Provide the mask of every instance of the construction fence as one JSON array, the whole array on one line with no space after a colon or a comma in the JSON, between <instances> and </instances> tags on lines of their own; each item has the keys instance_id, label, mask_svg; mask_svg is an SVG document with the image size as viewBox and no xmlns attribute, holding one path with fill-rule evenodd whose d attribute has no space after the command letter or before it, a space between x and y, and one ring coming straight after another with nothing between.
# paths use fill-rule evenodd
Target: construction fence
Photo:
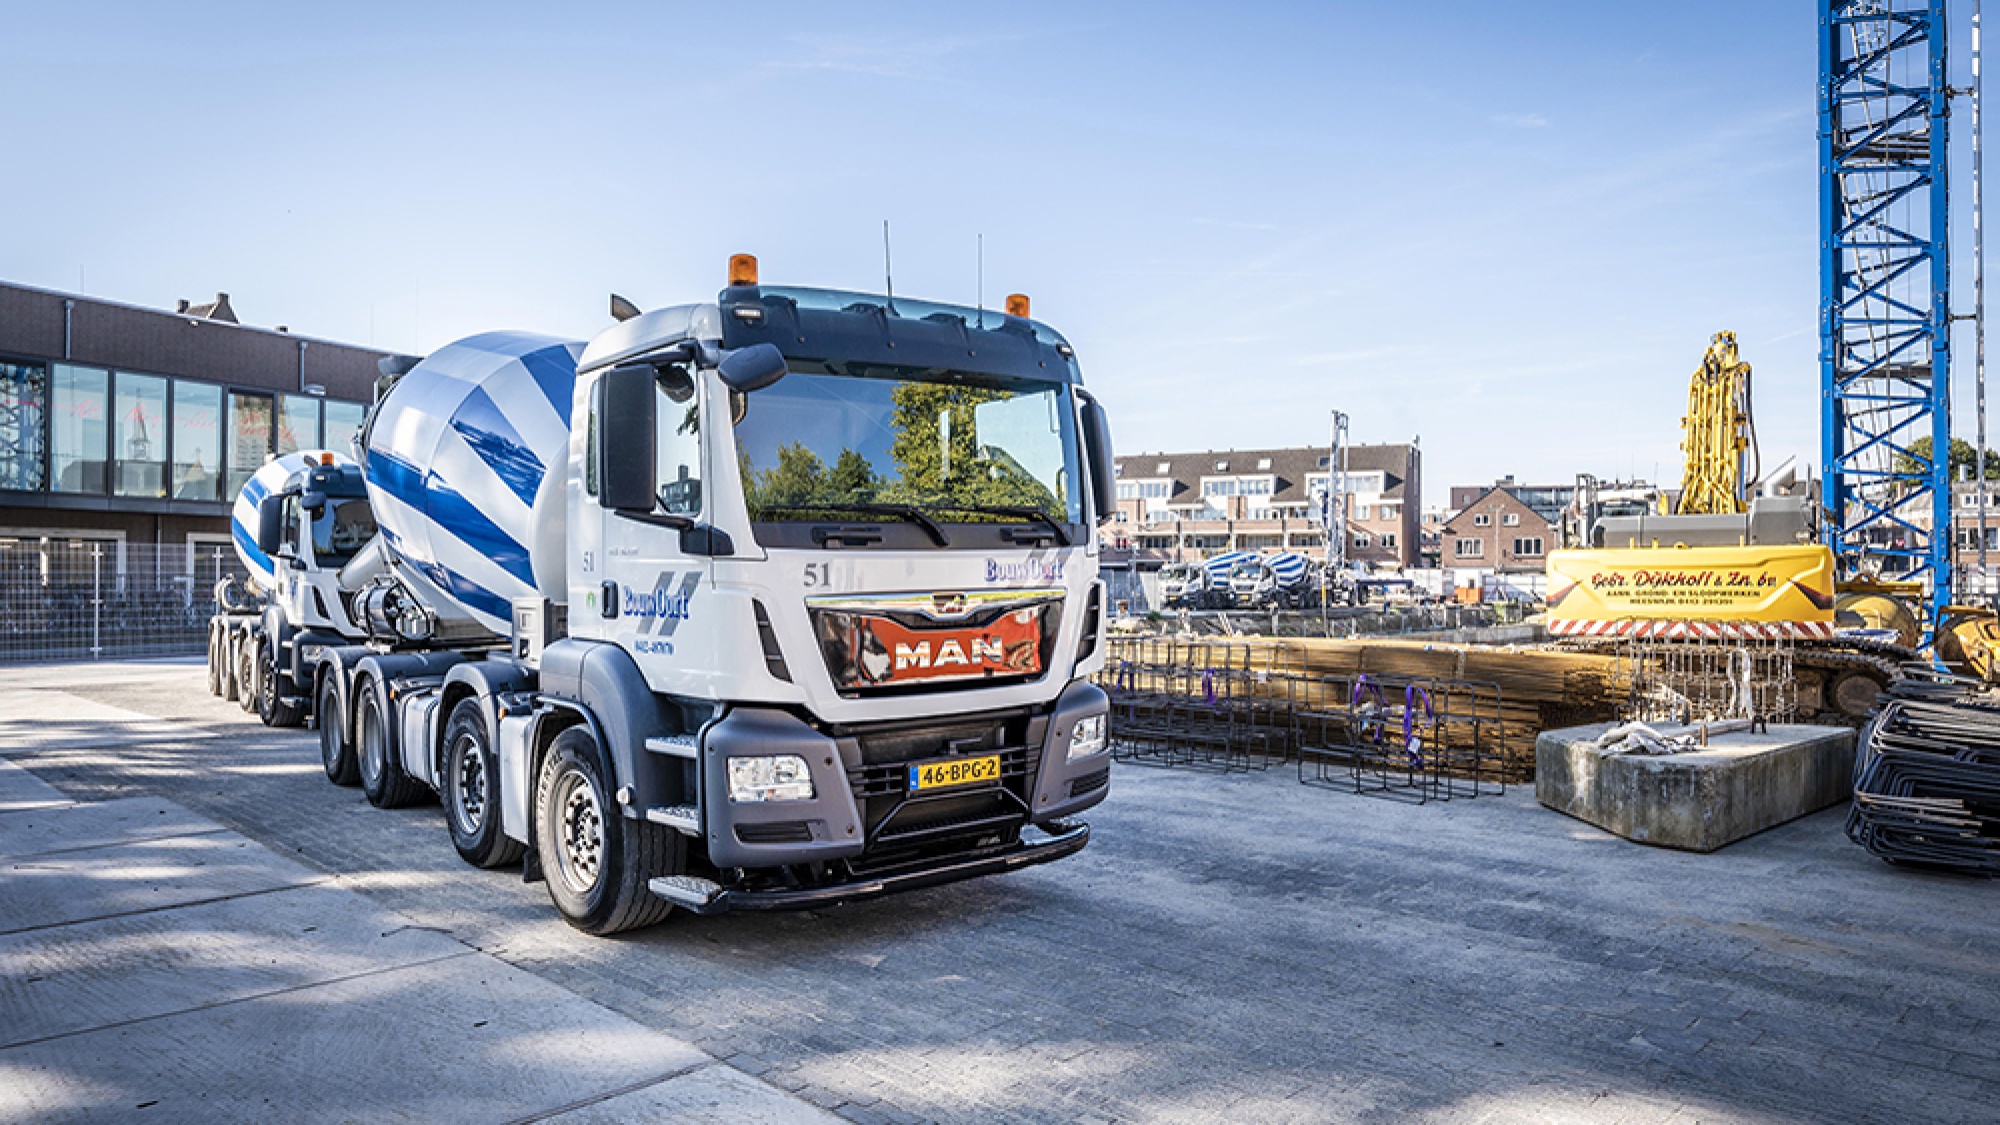
<instances>
[{"instance_id":1,"label":"construction fence","mask_svg":"<svg viewBox=\"0 0 2000 1125\"><path fill-rule=\"evenodd\" d=\"M222 542L143 544L110 538L9 537L0 532L0 664L191 655L204 653L215 585L227 576L242 580L247 575L232 546Z\"/></svg>"}]
</instances>

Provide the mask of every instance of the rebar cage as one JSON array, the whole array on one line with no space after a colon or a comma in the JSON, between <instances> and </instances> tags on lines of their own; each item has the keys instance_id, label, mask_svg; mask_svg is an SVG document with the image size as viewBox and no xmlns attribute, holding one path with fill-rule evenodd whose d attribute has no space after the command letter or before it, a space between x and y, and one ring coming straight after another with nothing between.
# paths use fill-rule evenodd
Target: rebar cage
<instances>
[{"instance_id":1,"label":"rebar cage","mask_svg":"<svg viewBox=\"0 0 2000 1125\"><path fill-rule=\"evenodd\" d=\"M1276 763L1296 762L1300 783L1427 802L1503 793L1507 768L1505 705L1498 685L1459 679L1308 673L1287 650L1244 642L1163 637L1114 639L1102 683L1111 696L1111 730L1116 760L1136 764L1234 772L1267 769Z\"/></svg>"}]
</instances>

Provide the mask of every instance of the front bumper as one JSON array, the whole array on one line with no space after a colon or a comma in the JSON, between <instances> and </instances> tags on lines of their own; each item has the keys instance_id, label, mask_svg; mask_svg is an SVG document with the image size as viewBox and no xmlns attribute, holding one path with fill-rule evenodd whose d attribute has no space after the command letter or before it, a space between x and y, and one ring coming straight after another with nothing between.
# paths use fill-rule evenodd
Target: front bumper
<instances>
[{"instance_id":1,"label":"front bumper","mask_svg":"<svg viewBox=\"0 0 2000 1125\"><path fill-rule=\"evenodd\" d=\"M1070 762L1068 742L1079 720L1108 710L1108 699L1097 686L1081 679L1070 684L1048 710L938 715L934 720L820 730L787 711L741 706L703 731L699 753L703 796L700 825L711 864L720 869L758 870L837 862L852 870L884 869L919 856L928 864L948 866L992 854L993 848L1009 846L1021 827L1062 822L1101 801L1108 790L1110 756L1104 750ZM815 796L804 801L730 802L726 762L731 756L794 754L808 763ZM928 794L913 793L905 781L910 765L925 761L990 755L1000 758L1002 777L998 785Z\"/></svg>"},{"instance_id":2,"label":"front bumper","mask_svg":"<svg viewBox=\"0 0 2000 1125\"><path fill-rule=\"evenodd\" d=\"M1056 861L1080 851L1088 842L1088 825L1056 822L1047 826L1052 835L1037 841L1021 841L999 852L929 863L900 870L861 876L845 882L801 888L767 889L733 889L711 885L693 890L691 880L682 880L677 888L655 886L655 892L693 913L711 915L734 911L778 911L820 908L951 883Z\"/></svg>"}]
</instances>

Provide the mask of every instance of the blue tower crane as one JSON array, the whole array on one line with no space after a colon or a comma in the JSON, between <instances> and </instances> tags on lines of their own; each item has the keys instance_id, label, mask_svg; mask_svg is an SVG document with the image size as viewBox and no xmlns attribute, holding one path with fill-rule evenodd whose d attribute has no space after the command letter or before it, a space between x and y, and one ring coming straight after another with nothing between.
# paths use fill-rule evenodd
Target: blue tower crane
<instances>
[{"instance_id":1,"label":"blue tower crane","mask_svg":"<svg viewBox=\"0 0 2000 1125\"><path fill-rule=\"evenodd\" d=\"M1952 596L1949 355L1950 299L1947 169L1948 107L1945 0L1822 0L1819 24L1819 113L1821 237L1821 380L1824 535L1842 579L1868 576L1924 582L1927 586L1930 628Z\"/></svg>"}]
</instances>

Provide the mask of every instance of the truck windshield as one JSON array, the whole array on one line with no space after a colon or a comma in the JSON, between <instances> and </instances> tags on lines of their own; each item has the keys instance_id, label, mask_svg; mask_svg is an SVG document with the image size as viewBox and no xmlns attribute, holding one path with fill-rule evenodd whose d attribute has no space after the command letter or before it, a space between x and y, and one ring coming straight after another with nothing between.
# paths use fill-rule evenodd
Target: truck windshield
<instances>
[{"instance_id":1,"label":"truck windshield","mask_svg":"<svg viewBox=\"0 0 2000 1125\"><path fill-rule=\"evenodd\" d=\"M323 566L343 563L352 557L376 532L376 525L367 498L330 497L312 524L312 539L316 561Z\"/></svg>"},{"instance_id":2,"label":"truck windshield","mask_svg":"<svg viewBox=\"0 0 2000 1125\"><path fill-rule=\"evenodd\" d=\"M1020 523L1027 509L1063 526L1082 523L1073 406L1067 384L942 372L793 360L785 379L742 398L736 427L742 482L752 520L762 522L853 518L855 504L911 507L937 523Z\"/></svg>"}]
</instances>

